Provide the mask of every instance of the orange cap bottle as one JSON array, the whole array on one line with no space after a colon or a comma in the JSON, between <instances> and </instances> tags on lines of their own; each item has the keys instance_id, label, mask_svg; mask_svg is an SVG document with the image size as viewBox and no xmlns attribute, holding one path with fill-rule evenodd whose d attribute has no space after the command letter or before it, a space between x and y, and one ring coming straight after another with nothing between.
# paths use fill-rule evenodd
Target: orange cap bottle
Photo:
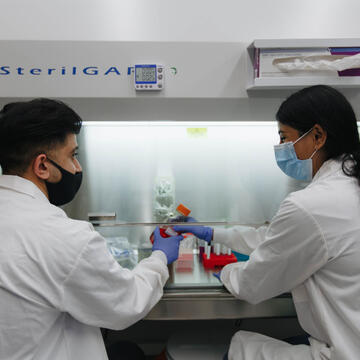
<instances>
[{"instance_id":1,"label":"orange cap bottle","mask_svg":"<svg viewBox=\"0 0 360 360\"><path fill-rule=\"evenodd\" d=\"M176 211L182 215L187 217L191 212L191 210L184 205L180 203L176 209Z\"/></svg>"}]
</instances>

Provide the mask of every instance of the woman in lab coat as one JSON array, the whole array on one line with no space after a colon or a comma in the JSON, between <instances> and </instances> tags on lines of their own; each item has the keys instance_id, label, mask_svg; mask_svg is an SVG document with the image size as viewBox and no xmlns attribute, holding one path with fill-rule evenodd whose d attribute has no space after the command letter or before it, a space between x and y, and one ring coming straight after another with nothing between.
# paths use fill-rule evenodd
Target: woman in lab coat
<instances>
[{"instance_id":1,"label":"woman in lab coat","mask_svg":"<svg viewBox=\"0 0 360 360\"><path fill-rule=\"evenodd\" d=\"M246 227L230 229L216 229L212 232L206 227L178 226L175 231L189 231L206 240L224 244L239 252L250 255L250 260L229 265L223 268L220 278L229 291L237 297L255 304L291 290L300 324L310 336L308 345L293 345L259 334L239 330L233 337L228 355L228 359L302 359L330 359L349 360L358 359L360 355L360 171L360 144L355 114L350 104L343 95L331 87L319 85L300 90L283 102L277 113L280 142L274 149L277 162L282 171L295 179L312 181L305 189L292 193L284 200L269 226L257 229Z\"/></svg>"}]
</instances>

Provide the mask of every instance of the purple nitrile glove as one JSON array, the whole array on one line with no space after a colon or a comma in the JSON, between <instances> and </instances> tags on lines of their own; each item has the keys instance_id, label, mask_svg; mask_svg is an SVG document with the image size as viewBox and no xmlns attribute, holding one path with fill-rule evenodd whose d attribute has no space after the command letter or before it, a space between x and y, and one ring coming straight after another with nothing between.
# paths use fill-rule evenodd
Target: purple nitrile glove
<instances>
[{"instance_id":1,"label":"purple nitrile glove","mask_svg":"<svg viewBox=\"0 0 360 360\"><path fill-rule=\"evenodd\" d=\"M219 273L213 273L213 276L216 277L221 283L221 271L217 272Z\"/></svg>"},{"instance_id":2,"label":"purple nitrile glove","mask_svg":"<svg viewBox=\"0 0 360 360\"><path fill-rule=\"evenodd\" d=\"M170 264L176 260L178 260L177 259L179 255L179 249L180 241L183 240L183 236L179 235L180 236L174 236L165 238L160 235L160 231L158 226L155 230L154 233L154 241L152 249L153 251L158 250L162 251L166 255L167 259L167 263Z\"/></svg>"},{"instance_id":3,"label":"purple nitrile glove","mask_svg":"<svg viewBox=\"0 0 360 360\"><path fill-rule=\"evenodd\" d=\"M170 222L197 222L197 220L195 218L191 217L181 216L177 216L177 217L170 220Z\"/></svg>"},{"instance_id":4,"label":"purple nitrile glove","mask_svg":"<svg viewBox=\"0 0 360 360\"><path fill-rule=\"evenodd\" d=\"M210 243L213 237L213 229L210 227L201 226L181 225L177 225L173 226L174 231L175 231L179 233L191 233L197 237L198 238L204 240L208 243ZM190 217L185 218L185 222L197 222L194 218Z\"/></svg>"},{"instance_id":5,"label":"purple nitrile glove","mask_svg":"<svg viewBox=\"0 0 360 360\"><path fill-rule=\"evenodd\" d=\"M198 221L194 218L189 216L187 217L185 217L184 222L188 222L191 223L196 222Z\"/></svg>"}]
</instances>

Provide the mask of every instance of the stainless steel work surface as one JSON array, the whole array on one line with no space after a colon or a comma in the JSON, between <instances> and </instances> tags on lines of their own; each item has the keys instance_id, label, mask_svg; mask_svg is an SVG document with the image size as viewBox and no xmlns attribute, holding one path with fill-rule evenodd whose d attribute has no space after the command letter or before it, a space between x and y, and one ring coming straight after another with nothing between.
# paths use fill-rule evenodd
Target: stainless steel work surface
<instances>
[{"instance_id":1,"label":"stainless steel work surface","mask_svg":"<svg viewBox=\"0 0 360 360\"><path fill-rule=\"evenodd\" d=\"M221 283L213 274L215 270L213 269L205 269L200 260L197 250L193 250L193 254L184 253L180 253L178 260L169 266L169 279L165 287L166 290L176 290L205 289L219 289L223 287ZM181 258L188 257L185 259Z\"/></svg>"},{"instance_id":2,"label":"stainless steel work surface","mask_svg":"<svg viewBox=\"0 0 360 360\"><path fill-rule=\"evenodd\" d=\"M169 266L170 277L165 287L163 296L159 303L155 306L147 316L146 319L151 320L193 320L216 319L232 319L266 317L284 317L297 315L290 294L285 294L275 298L268 300L256 305L249 304L245 301L237 299L227 291L220 281L213 275L214 269L205 270L199 259L198 253L194 250L191 265L188 260L182 267L178 266L181 259Z\"/></svg>"},{"instance_id":3,"label":"stainless steel work surface","mask_svg":"<svg viewBox=\"0 0 360 360\"><path fill-rule=\"evenodd\" d=\"M164 288L164 296L145 318L151 320L232 319L262 317L284 317L296 315L291 296L287 294L268 300L256 305L252 305L242 300L237 299L229 293L220 281L213 274L215 269L205 269L199 257L198 249L185 249L181 247L179 259L169 266L169 278ZM151 255L151 246L146 229L152 230L152 226L121 224L117 226L97 226L96 229L102 233L110 246L122 246L127 245L127 250L120 252L118 260L119 264L130 269L134 268L137 263ZM127 241L129 228L136 230L141 238L139 242L145 243L147 236L148 246L138 248L129 246L130 242ZM110 229L116 229L117 237L111 237L116 233L110 233L110 237L105 236ZM108 241L115 241L114 243Z\"/></svg>"},{"instance_id":4,"label":"stainless steel work surface","mask_svg":"<svg viewBox=\"0 0 360 360\"><path fill-rule=\"evenodd\" d=\"M296 316L295 309L290 295L286 294L263 302L256 305L249 304L245 301L236 299L223 288L216 289L199 289L195 291L183 290L171 290L165 289L163 298L159 302L144 319L149 320L200 320L223 319L230 319L276 317L283 317Z\"/></svg>"},{"instance_id":5,"label":"stainless steel work surface","mask_svg":"<svg viewBox=\"0 0 360 360\"><path fill-rule=\"evenodd\" d=\"M213 274L216 270L212 269L205 269L199 259L198 250L189 250L185 249L186 253L180 249L179 259L172 264L168 266L169 270L169 278L164 288L165 294L169 294L170 297L177 293L181 294L185 291L198 291L202 290L206 292L213 290L225 292L225 289L222 284ZM151 253L151 249L138 249L139 255L139 261L144 258L148 257Z\"/></svg>"}]
</instances>

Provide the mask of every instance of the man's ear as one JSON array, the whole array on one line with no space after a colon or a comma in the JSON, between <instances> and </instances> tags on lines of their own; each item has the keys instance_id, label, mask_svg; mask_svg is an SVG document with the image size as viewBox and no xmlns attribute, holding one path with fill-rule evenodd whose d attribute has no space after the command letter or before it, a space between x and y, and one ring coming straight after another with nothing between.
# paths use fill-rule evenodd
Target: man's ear
<instances>
[{"instance_id":1,"label":"man's ear","mask_svg":"<svg viewBox=\"0 0 360 360\"><path fill-rule=\"evenodd\" d=\"M45 154L40 154L33 160L32 167L33 173L39 178L42 180L48 180L50 176L49 165L49 163L45 161L47 158Z\"/></svg>"},{"instance_id":2,"label":"man's ear","mask_svg":"<svg viewBox=\"0 0 360 360\"><path fill-rule=\"evenodd\" d=\"M316 149L318 150L322 148L325 144L327 137L327 133L319 124L315 124L317 125L314 125L314 134Z\"/></svg>"}]
</instances>

